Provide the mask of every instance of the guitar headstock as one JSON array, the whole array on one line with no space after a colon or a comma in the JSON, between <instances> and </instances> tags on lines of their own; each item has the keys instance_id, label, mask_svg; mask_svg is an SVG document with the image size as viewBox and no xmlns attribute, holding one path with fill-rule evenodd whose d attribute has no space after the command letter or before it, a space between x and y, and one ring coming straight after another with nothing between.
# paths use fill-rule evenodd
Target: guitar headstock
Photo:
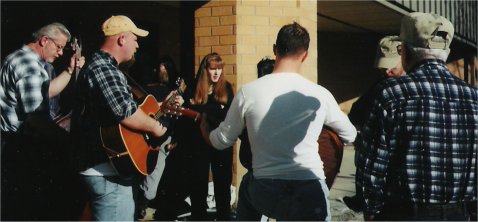
<instances>
[{"instance_id":1,"label":"guitar headstock","mask_svg":"<svg viewBox=\"0 0 478 222\"><path fill-rule=\"evenodd\" d=\"M174 102L168 102L170 101L167 100L163 101L160 108L161 112L167 115L172 116L178 116L182 115L182 113L183 107L175 105L174 100L172 101ZM174 94L170 97L176 97L177 94L176 93L172 93Z\"/></svg>"},{"instance_id":2,"label":"guitar headstock","mask_svg":"<svg viewBox=\"0 0 478 222\"><path fill-rule=\"evenodd\" d=\"M181 94L179 91L179 89L172 91L170 95L161 103L161 112L168 115L173 116L180 116L182 111L183 107L177 105L175 101L177 96L181 96Z\"/></svg>"},{"instance_id":3,"label":"guitar headstock","mask_svg":"<svg viewBox=\"0 0 478 222\"><path fill-rule=\"evenodd\" d=\"M175 86L176 84L178 94L181 95L184 93L187 87L183 78L180 77L179 76L175 82Z\"/></svg>"},{"instance_id":4,"label":"guitar headstock","mask_svg":"<svg viewBox=\"0 0 478 222\"><path fill-rule=\"evenodd\" d=\"M78 56L79 57L81 57L81 42L78 38L74 37L72 37L72 41L71 39L70 45L73 50Z\"/></svg>"},{"instance_id":5,"label":"guitar headstock","mask_svg":"<svg viewBox=\"0 0 478 222\"><path fill-rule=\"evenodd\" d=\"M161 112L168 115L173 116L178 116L182 115L183 107L175 105L175 99L177 96L181 96L184 92L186 88L186 85L184 80L180 77L179 76L175 82L176 87L177 85L177 89L173 91L172 92L162 103L161 106Z\"/></svg>"}]
</instances>

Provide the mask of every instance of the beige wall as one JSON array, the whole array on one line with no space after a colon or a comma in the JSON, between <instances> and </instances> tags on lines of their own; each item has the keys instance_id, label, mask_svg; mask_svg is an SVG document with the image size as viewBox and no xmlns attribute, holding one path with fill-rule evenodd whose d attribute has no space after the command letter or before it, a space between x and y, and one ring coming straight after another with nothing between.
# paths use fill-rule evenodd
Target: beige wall
<instances>
[{"instance_id":1,"label":"beige wall","mask_svg":"<svg viewBox=\"0 0 478 222\"><path fill-rule=\"evenodd\" d=\"M311 39L309 50L309 57L304 64L302 72L307 78L315 82L317 81L317 5L316 1L306 1L300 0L294 1L260 0L262 1L252 0L245 0L241 1L237 1L237 74L238 72L237 85L239 86L254 80L257 78L257 70L256 65L263 57L268 56L274 58L272 47L275 42L278 31L284 25L291 23L295 21L307 28L309 32Z\"/></svg>"},{"instance_id":2,"label":"beige wall","mask_svg":"<svg viewBox=\"0 0 478 222\"><path fill-rule=\"evenodd\" d=\"M216 52L220 54L226 64L224 71L227 80L235 86L237 77L236 66L236 1L226 1L222 0L220 1L210 1L195 11L195 70L197 71L200 62L205 55L212 52Z\"/></svg>"}]
</instances>

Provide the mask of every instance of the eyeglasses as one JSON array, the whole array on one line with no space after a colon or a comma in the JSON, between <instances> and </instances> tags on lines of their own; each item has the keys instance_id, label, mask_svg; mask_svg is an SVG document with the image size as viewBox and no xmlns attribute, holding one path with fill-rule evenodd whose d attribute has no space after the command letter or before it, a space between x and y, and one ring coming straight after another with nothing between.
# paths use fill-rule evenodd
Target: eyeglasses
<instances>
[{"instance_id":1,"label":"eyeglasses","mask_svg":"<svg viewBox=\"0 0 478 222\"><path fill-rule=\"evenodd\" d=\"M402 45L398 45L397 47L397 51L400 56L402 53L401 49L402 51Z\"/></svg>"},{"instance_id":2,"label":"eyeglasses","mask_svg":"<svg viewBox=\"0 0 478 222\"><path fill-rule=\"evenodd\" d=\"M57 42L56 43L54 39L50 38L49 38L53 43L56 47L58 51L64 51L62 50L66 47L59 44Z\"/></svg>"}]
</instances>

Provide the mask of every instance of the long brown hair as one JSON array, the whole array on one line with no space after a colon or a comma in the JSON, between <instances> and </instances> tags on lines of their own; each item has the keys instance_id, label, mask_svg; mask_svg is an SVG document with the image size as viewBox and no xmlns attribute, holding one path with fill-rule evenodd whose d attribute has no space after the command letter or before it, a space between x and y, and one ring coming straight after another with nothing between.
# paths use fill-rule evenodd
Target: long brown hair
<instances>
[{"instance_id":1,"label":"long brown hair","mask_svg":"<svg viewBox=\"0 0 478 222\"><path fill-rule=\"evenodd\" d=\"M227 104L228 97L226 87L227 82L224 77L224 63L221 57L217 53L213 52L205 56L201 62L196 76L198 80L197 82L196 89L194 97L194 104L205 104L208 102L209 78L208 68L210 67L211 63L215 63L219 65L223 70L223 71L217 83L213 83L213 89L214 97L216 101L222 104Z\"/></svg>"}]
</instances>

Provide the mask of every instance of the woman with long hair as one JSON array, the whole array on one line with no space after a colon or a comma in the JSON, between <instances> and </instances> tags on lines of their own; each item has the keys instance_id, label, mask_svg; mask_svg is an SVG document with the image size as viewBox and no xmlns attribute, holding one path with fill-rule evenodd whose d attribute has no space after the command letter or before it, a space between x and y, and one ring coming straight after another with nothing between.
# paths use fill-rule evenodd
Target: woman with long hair
<instances>
[{"instance_id":1,"label":"woman with long hair","mask_svg":"<svg viewBox=\"0 0 478 222\"><path fill-rule=\"evenodd\" d=\"M191 212L192 220L211 220L207 218L207 202L209 175L209 169L211 169L214 186L214 190L217 214L217 220L230 220L230 207L231 193L230 188L232 180L232 163L233 151L232 147L219 151L210 146L202 139L199 127L199 122L194 122L193 132L189 134L189 139L179 141L188 143L189 148L191 155L191 163L190 168L191 178L191 185L190 189L191 195ZM190 102L190 108L201 113L206 113L207 119L211 127L217 127L222 120L224 120L234 96L233 92L232 85L225 80L223 69L224 69L224 62L218 53L212 53L205 56L201 62L196 77L196 85L191 94Z\"/></svg>"}]
</instances>

